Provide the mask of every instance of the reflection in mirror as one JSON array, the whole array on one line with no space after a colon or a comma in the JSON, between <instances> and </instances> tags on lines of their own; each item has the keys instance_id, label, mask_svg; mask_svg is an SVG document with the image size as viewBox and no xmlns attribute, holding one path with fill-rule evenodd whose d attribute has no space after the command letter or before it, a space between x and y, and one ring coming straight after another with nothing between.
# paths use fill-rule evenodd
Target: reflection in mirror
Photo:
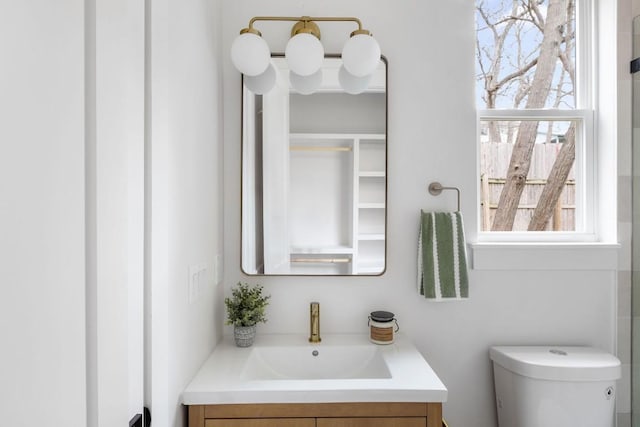
<instances>
[{"instance_id":1,"label":"reflection in mirror","mask_svg":"<svg viewBox=\"0 0 640 427\"><path fill-rule=\"evenodd\" d=\"M285 58L273 57L272 62L277 72L275 88L263 95L258 95L243 86L242 166L242 270L248 275L378 275L384 273L386 262L386 192L387 116L386 63L383 59L363 92L356 95L346 93L337 82L341 61L338 57L327 57L322 68L322 84L312 94L304 95L291 88Z\"/></svg>"}]
</instances>

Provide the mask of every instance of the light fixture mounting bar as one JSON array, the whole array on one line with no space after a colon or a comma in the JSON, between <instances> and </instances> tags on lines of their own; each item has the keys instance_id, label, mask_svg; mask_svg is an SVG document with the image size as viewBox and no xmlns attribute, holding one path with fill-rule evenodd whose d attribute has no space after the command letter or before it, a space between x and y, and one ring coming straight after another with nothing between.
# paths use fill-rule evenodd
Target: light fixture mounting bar
<instances>
[{"instance_id":1,"label":"light fixture mounting bar","mask_svg":"<svg viewBox=\"0 0 640 427\"><path fill-rule=\"evenodd\" d=\"M299 17L277 16L256 16L251 19L247 28L243 29L240 33L247 32L258 34L260 33L253 26L256 21L287 21L296 22L292 30L292 36L300 32L308 32L320 38L320 32L316 22L354 22L358 25L358 29L352 32L351 35L362 34L370 34L368 30L363 29L361 21L357 18L353 17L319 17L303 16Z\"/></svg>"}]
</instances>

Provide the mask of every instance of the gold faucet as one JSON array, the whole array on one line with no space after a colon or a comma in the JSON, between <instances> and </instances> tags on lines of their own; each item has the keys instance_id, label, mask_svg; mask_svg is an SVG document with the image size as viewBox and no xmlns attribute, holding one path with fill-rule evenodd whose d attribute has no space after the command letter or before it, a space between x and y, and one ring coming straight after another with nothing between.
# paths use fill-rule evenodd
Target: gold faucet
<instances>
[{"instance_id":1,"label":"gold faucet","mask_svg":"<svg viewBox=\"0 0 640 427\"><path fill-rule=\"evenodd\" d=\"M320 331L320 307L319 302L310 302L310 333L309 342L313 343L317 343L321 342Z\"/></svg>"}]
</instances>

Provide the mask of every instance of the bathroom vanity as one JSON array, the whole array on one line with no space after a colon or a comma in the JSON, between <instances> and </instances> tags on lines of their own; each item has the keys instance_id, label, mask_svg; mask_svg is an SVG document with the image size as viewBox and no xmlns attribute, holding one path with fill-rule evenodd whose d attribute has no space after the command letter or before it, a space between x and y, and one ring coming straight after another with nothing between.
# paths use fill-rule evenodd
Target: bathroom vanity
<instances>
[{"instance_id":1,"label":"bathroom vanity","mask_svg":"<svg viewBox=\"0 0 640 427\"><path fill-rule=\"evenodd\" d=\"M366 335L325 335L319 344L309 343L307 337L300 335L262 335L257 338L253 348L238 348L227 338L218 346L183 393L183 403L189 407L189 427L366 427L411 427L415 426L440 427L442 422L442 403L447 399L447 389L426 361L406 337L399 335L394 344L382 346L371 343Z\"/></svg>"},{"instance_id":2,"label":"bathroom vanity","mask_svg":"<svg viewBox=\"0 0 640 427\"><path fill-rule=\"evenodd\" d=\"M442 427L442 410L441 403L405 403L389 402L387 403L329 403L307 404L255 404L197 405L189 406L189 427L426 427Z\"/></svg>"}]
</instances>

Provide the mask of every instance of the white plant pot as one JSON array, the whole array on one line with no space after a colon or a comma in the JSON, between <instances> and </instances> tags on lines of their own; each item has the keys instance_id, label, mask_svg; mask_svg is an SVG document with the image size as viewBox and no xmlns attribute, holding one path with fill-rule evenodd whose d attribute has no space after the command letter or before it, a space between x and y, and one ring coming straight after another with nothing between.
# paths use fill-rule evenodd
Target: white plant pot
<instances>
[{"instance_id":1,"label":"white plant pot","mask_svg":"<svg viewBox=\"0 0 640 427\"><path fill-rule=\"evenodd\" d=\"M238 347L250 347L254 342L255 337L256 333L256 326L255 325L251 326L234 326L234 334L235 342Z\"/></svg>"}]
</instances>

